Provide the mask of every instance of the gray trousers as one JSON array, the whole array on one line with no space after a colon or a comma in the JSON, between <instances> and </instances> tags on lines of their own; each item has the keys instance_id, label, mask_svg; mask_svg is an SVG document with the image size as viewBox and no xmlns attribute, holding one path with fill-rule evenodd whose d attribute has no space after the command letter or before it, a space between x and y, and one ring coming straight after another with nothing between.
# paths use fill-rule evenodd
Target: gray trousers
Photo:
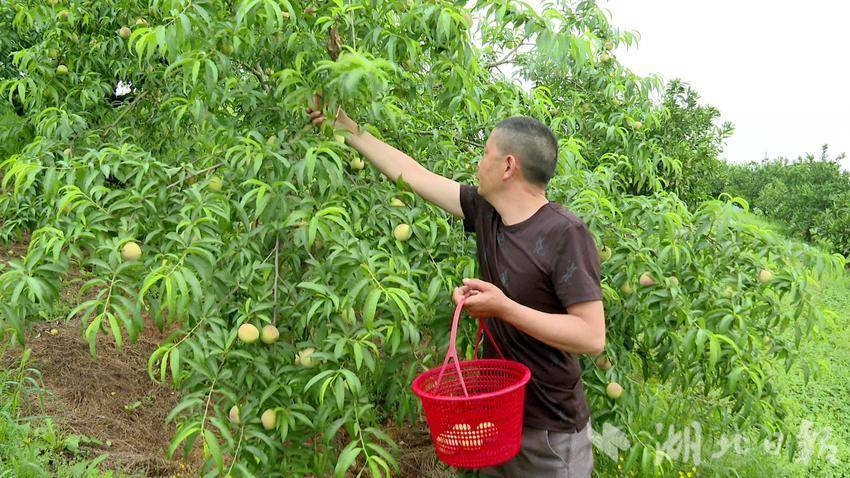
<instances>
[{"instance_id":1,"label":"gray trousers","mask_svg":"<svg viewBox=\"0 0 850 478\"><path fill-rule=\"evenodd\" d=\"M590 437L590 421L583 430L575 433L558 432L524 427L520 452L511 460L499 466L479 469L479 477L520 478L590 478L594 465L592 447Z\"/></svg>"}]
</instances>

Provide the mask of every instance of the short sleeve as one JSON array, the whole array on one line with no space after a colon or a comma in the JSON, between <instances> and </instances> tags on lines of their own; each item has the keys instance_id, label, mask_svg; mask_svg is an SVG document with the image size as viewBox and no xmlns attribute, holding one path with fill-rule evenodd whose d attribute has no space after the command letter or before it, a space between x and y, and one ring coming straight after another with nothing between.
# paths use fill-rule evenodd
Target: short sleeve
<instances>
[{"instance_id":1,"label":"short sleeve","mask_svg":"<svg viewBox=\"0 0 850 478\"><path fill-rule=\"evenodd\" d=\"M482 200L477 191L477 187L462 183L460 186L460 202L462 211L464 216L463 223L465 232L476 233L476 220L479 214Z\"/></svg>"},{"instance_id":2,"label":"short sleeve","mask_svg":"<svg viewBox=\"0 0 850 478\"><path fill-rule=\"evenodd\" d=\"M600 282L600 263L599 254L594 240L590 232L584 224L575 224L558 233L558 242L559 246L555 251L555 256L552 261L551 278L555 291L564 308L576 303L602 299L602 292Z\"/></svg>"}]
</instances>

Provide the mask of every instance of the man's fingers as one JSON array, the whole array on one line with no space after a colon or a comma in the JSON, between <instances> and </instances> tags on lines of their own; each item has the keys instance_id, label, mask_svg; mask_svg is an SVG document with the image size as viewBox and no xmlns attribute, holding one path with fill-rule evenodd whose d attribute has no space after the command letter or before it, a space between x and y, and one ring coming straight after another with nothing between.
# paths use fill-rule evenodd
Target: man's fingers
<instances>
[{"instance_id":1,"label":"man's fingers","mask_svg":"<svg viewBox=\"0 0 850 478\"><path fill-rule=\"evenodd\" d=\"M464 298L464 294L460 287L456 287L453 291L452 296L453 301L457 304L458 303Z\"/></svg>"},{"instance_id":2,"label":"man's fingers","mask_svg":"<svg viewBox=\"0 0 850 478\"><path fill-rule=\"evenodd\" d=\"M310 122L314 125L320 125L323 121L324 123L325 118L321 111L313 111L313 112L309 114Z\"/></svg>"},{"instance_id":3,"label":"man's fingers","mask_svg":"<svg viewBox=\"0 0 850 478\"><path fill-rule=\"evenodd\" d=\"M477 290L484 291L490 283L478 279L470 278L464 278L463 280L464 286L471 290Z\"/></svg>"},{"instance_id":4,"label":"man's fingers","mask_svg":"<svg viewBox=\"0 0 850 478\"><path fill-rule=\"evenodd\" d=\"M480 299L474 296L478 294L473 294L465 298L464 307L469 314L473 316L477 317L476 313L477 307L478 309Z\"/></svg>"}]
</instances>

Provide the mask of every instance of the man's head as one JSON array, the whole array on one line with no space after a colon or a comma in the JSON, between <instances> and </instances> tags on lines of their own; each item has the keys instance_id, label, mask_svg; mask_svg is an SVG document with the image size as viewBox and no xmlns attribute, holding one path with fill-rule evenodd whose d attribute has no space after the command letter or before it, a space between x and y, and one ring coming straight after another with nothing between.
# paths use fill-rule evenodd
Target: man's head
<instances>
[{"instance_id":1,"label":"man's head","mask_svg":"<svg viewBox=\"0 0 850 478\"><path fill-rule=\"evenodd\" d=\"M497 124L491 133L485 145L483 158L479 163L479 193L485 197L516 187L538 189L543 191L554 174L558 153L557 140L550 128L536 119L522 116L514 116L506 119Z\"/></svg>"}]
</instances>

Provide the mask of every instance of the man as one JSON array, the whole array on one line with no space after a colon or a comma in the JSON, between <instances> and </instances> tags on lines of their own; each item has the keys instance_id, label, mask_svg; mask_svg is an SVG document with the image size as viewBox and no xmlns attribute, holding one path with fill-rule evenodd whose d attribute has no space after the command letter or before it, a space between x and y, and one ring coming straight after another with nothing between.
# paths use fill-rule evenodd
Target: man
<instances>
[{"instance_id":1,"label":"man","mask_svg":"<svg viewBox=\"0 0 850 478\"><path fill-rule=\"evenodd\" d=\"M480 279L468 278L452 292L455 303L466 296L465 308L470 315L485 320L505 358L525 363L533 374L526 391L522 448L517 456L503 465L481 469L480 476L536 478L553 477L588 478L593 468L589 410L583 388L578 354L601 354L605 345L605 327L597 248L584 222L563 207L546 199L545 189L555 170L557 159L557 140L549 127L529 117L511 117L499 123L489 135L477 171L478 187L459 183L429 171L407 155L364 131L340 109L333 126L352 132L345 141L373 163L385 176L394 181L401 175L418 195L463 220L465 232L476 232ZM307 112L314 126L326 121L317 96ZM485 342L484 357L497 357L497 353Z\"/></svg>"}]
</instances>

